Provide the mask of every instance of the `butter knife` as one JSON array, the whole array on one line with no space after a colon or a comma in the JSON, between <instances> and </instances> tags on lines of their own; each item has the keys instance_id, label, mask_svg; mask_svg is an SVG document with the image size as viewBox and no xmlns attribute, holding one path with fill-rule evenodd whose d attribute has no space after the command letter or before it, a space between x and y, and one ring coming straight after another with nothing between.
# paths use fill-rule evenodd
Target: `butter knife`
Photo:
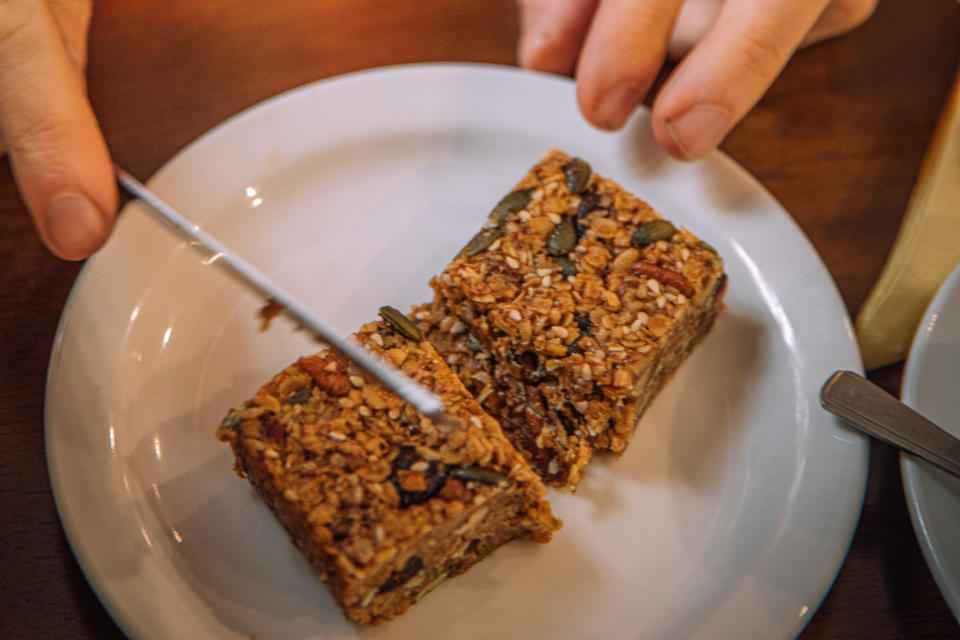
<instances>
[{"instance_id":1,"label":"butter knife","mask_svg":"<svg viewBox=\"0 0 960 640\"><path fill-rule=\"evenodd\" d=\"M960 478L960 441L926 418L913 410L873 383L850 371L836 371L821 388L821 403L824 408L859 429L885 442L923 459Z\"/></svg>"},{"instance_id":2,"label":"butter knife","mask_svg":"<svg viewBox=\"0 0 960 640\"><path fill-rule=\"evenodd\" d=\"M264 274L188 219L120 167L115 166L118 183L122 189L145 205L145 210L155 219L174 232L204 257L204 263L213 265L234 278L264 300L271 300L281 307L280 313L335 349L356 364L364 371L395 392L426 416L438 421L443 420L443 404L439 398L348 339L346 334L312 314L305 305L280 287Z\"/></svg>"}]
</instances>

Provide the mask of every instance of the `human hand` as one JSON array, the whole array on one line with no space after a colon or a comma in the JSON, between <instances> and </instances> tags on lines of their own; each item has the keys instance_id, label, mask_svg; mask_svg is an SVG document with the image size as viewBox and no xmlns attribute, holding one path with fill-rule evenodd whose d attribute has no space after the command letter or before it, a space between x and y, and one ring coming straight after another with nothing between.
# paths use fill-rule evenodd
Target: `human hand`
<instances>
[{"instance_id":1,"label":"human hand","mask_svg":"<svg viewBox=\"0 0 960 640\"><path fill-rule=\"evenodd\" d=\"M87 32L92 10L92 0L1 0L0 5L0 143L9 155L17 185L42 240L54 254L66 259L81 259L87 257L105 242L112 226L117 206L117 195L109 153L86 95L85 77Z\"/></svg>"},{"instance_id":2,"label":"human hand","mask_svg":"<svg viewBox=\"0 0 960 640\"><path fill-rule=\"evenodd\" d=\"M521 35L517 57L523 67L562 74L576 73L578 105L589 123L606 130L619 129L648 92L667 56L683 59L660 88L651 108L654 137L669 154L679 159L694 160L712 151L767 90L794 52L800 47L844 33L864 22L872 14L878 0L519 0L521 12Z\"/></svg>"}]
</instances>

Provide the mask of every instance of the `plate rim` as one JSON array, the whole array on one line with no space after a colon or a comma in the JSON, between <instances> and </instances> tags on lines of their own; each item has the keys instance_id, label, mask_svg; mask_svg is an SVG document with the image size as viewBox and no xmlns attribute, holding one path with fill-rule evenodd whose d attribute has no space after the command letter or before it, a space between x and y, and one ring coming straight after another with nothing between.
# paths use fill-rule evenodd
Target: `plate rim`
<instances>
[{"instance_id":1,"label":"plate rim","mask_svg":"<svg viewBox=\"0 0 960 640\"><path fill-rule=\"evenodd\" d=\"M924 524L926 499L922 487L925 475L929 473L925 465L906 453L901 452L899 458L902 485L912 528L925 561L943 598L954 617L960 622L960 574L951 575L938 557L939 545L934 543L927 528ZM960 296L960 262L958 262L936 292L924 311L912 340L905 363L900 395L903 402L922 413L923 407L917 405L917 386L924 364L928 341L928 332L923 330L933 316L938 315L948 300Z\"/></svg>"},{"instance_id":2,"label":"plate rim","mask_svg":"<svg viewBox=\"0 0 960 640\"><path fill-rule=\"evenodd\" d=\"M67 298L56 332L48 365L44 417L48 472L58 513L72 551L86 578L104 607L125 633L144 631L118 595L96 572L94 559L75 546L78 525L64 499L66 490L60 477L55 472L58 450L48 425L49 397L52 375L67 326L71 308L79 287L89 276L91 260L80 271ZM456 73L480 69L513 74L528 74L532 72L500 64L449 62L429 62L409 64L398 64L355 71L320 79L275 95L244 109L206 131L171 157L146 182L150 184L189 153L223 131L260 112L274 108L288 100L296 100L300 94L309 92L319 85L386 73L415 69L421 71L445 70ZM722 163L726 169L736 171L778 205L783 222L791 227L808 255L825 277L829 285L828 295L834 299L841 313L847 341L855 357L859 360L859 352L848 313L833 279L820 256L795 220L763 184L738 163L721 151L711 154L714 160ZM860 487L855 493L859 498L855 508L851 509L846 523L849 530L845 545L839 547L839 560L831 577L816 589L821 593L811 611L794 627L795 635L799 635L813 617L832 587L852 545L865 501L869 462L869 441L863 437L861 463L858 473L852 473L854 480L859 479ZM534 74L563 82L573 82L568 79L546 74ZM848 367L862 371L862 363L848 363Z\"/></svg>"}]
</instances>

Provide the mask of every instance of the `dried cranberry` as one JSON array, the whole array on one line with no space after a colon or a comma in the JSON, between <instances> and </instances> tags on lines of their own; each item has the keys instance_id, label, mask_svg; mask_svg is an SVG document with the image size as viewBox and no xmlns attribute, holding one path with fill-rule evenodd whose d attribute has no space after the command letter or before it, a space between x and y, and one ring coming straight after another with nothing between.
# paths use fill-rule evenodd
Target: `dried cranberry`
<instances>
[{"instance_id":1,"label":"dried cranberry","mask_svg":"<svg viewBox=\"0 0 960 640\"><path fill-rule=\"evenodd\" d=\"M388 578L378 589L377 593L382 594L400 587L411 579L422 570L424 564L422 558L416 555L411 555L401 570L392 572Z\"/></svg>"},{"instance_id":2,"label":"dried cranberry","mask_svg":"<svg viewBox=\"0 0 960 640\"><path fill-rule=\"evenodd\" d=\"M401 508L414 504L419 504L425 502L436 495L442 487L445 481L445 471L443 465L437 460L426 460L413 446L403 446L392 461L392 472L389 478L396 488L398 493ZM424 489L419 491L410 491L404 488L398 470L411 470L412 466L419 462L426 463L426 469L418 471L424 474Z\"/></svg>"},{"instance_id":3,"label":"dried cranberry","mask_svg":"<svg viewBox=\"0 0 960 640\"><path fill-rule=\"evenodd\" d=\"M260 426L259 430L263 437L272 441L282 447L285 442L285 431L282 425L277 419L273 412L265 412L259 416Z\"/></svg>"}]
</instances>

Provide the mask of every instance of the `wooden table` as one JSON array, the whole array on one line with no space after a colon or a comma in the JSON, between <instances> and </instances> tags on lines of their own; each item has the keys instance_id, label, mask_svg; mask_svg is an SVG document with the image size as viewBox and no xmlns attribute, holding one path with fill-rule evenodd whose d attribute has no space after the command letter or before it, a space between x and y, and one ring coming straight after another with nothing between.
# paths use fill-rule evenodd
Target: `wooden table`
<instances>
[{"instance_id":1,"label":"wooden table","mask_svg":"<svg viewBox=\"0 0 960 640\"><path fill-rule=\"evenodd\" d=\"M386 2L379 0L293 0L286 2L165 0L99 0L90 40L89 91L115 159L138 176L149 176L183 146L220 121L278 92L327 76L387 64L443 60L513 63L517 21L513 0ZM952 0L883 1L871 22L851 35L801 52L757 107L729 138L722 148L762 182L789 210L823 257L852 315L858 310L880 270L895 235L928 140L960 61L960 7ZM62 534L48 480L43 443L44 377L56 323L80 264L57 261L38 244L5 164L0 171L0 294L6 302L0 309L0 517L3 535L1 636L20 638L122 638L84 578ZM844 566L802 638L960 638L960 629L942 599L921 556L908 519L895 451L874 443L863 514ZM893 393L898 390L901 368L893 365L871 376Z\"/></svg>"}]
</instances>

